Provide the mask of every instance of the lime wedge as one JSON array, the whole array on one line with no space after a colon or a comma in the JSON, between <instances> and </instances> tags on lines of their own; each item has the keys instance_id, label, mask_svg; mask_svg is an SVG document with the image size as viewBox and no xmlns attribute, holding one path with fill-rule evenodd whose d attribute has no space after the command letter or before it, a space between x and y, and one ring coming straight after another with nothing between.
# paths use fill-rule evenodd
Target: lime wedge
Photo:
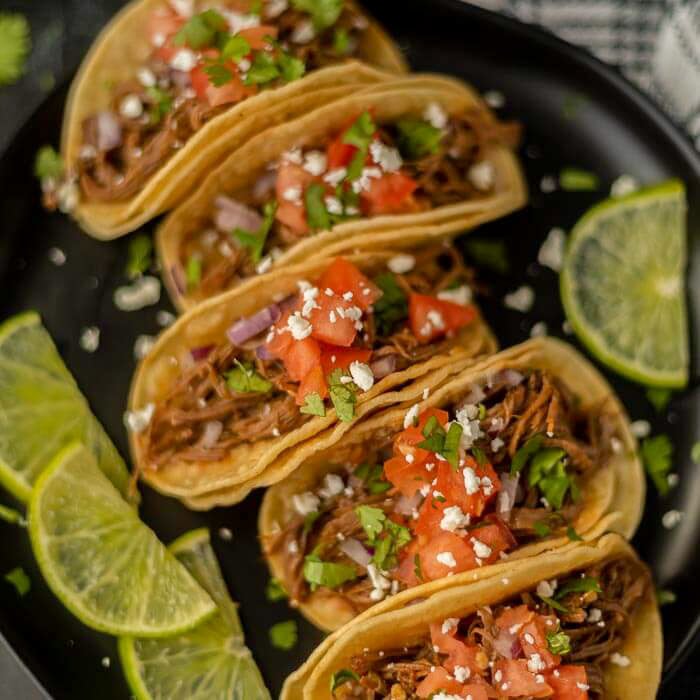
<instances>
[{"instance_id":1,"label":"lime wedge","mask_svg":"<svg viewBox=\"0 0 700 700\"><path fill-rule=\"evenodd\" d=\"M572 231L560 280L562 300L569 320L579 338L600 361L624 376L647 385L663 387L684 387L688 378L688 335L684 278L686 259L685 189L681 182L672 180L623 197L607 200L593 207L581 218Z\"/></svg>"},{"instance_id":2,"label":"lime wedge","mask_svg":"<svg viewBox=\"0 0 700 700\"><path fill-rule=\"evenodd\" d=\"M129 505L100 470L92 453L80 443L73 443L62 450L39 478L34 488L29 507L29 530L32 547L40 568L49 586L66 607L87 626L109 634L148 637L168 636L193 628L217 610L211 598L139 518L135 508Z\"/></svg>"},{"instance_id":3,"label":"lime wedge","mask_svg":"<svg viewBox=\"0 0 700 700\"><path fill-rule=\"evenodd\" d=\"M95 455L100 467L120 491L126 492L129 476L126 466L108 437L92 414L86 401L60 357L52 340L36 313L29 312L11 318L0 326L0 483L23 502L29 500L33 484L51 459L62 447L75 440L83 442Z\"/></svg>"},{"instance_id":4,"label":"lime wedge","mask_svg":"<svg viewBox=\"0 0 700 700\"><path fill-rule=\"evenodd\" d=\"M138 639L123 636L119 641L120 657L132 692L137 700L269 700L270 695L249 650L245 647L242 630L235 605L230 599L210 542L208 529L194 531L180 538L170 546L170 550L217 603L220 612L188 633L165 639Z\"/></svg>"}]
</instances>

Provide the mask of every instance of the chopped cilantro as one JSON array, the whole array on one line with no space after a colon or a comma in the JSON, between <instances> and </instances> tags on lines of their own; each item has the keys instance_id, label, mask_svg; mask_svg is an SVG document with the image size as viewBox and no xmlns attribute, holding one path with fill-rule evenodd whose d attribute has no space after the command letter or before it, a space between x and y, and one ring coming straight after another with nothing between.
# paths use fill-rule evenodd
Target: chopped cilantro
<instances>
[{"instance_id":1,"label":"chopped cilantro","mask_svg":"<svg viewBox=\"0 0 700 700\"><path fill-rule=\"evenodd\" d=\"M414 561L414 573L419 581L424 581L424 579L420 557L419 553L415 553L413 561Z\"/></svg>"},{"instance_id":2,"label":"chopped cilantro","mask_svg":"<svg viewBox=\"0 0 700 700\"><path fill-rule=\"evenodd\" d=\"M675 603L677 599L676 595L673 591L666 589L657 589L656 594L657 601L660 607L669 604Z\"/></svg>"},{"instance_id":3,"label":"chopped cilantro","mask_svg":"<svg viewBox=\"0 0 700 700\"><path fill-rule=\"evenodd\" d=\"M221 51L221 58L224 60L231 60L238 62L246 56L251 53L251 45L245 37L236 35L227 38L223 44Z\"/></svg>"},{"instance_id":4,"label":"chopped cilantro","mask_svg":"<svg viewBox=\"0 0 700 700\"><path fill-rule=\"evenodd\" d=\"M486 407L483 403L479 403L478 406L478 417L480 421L484 420L486 416Z\"/></svg>"},{"instance_id":5,"label":"chopped cilantro","mask_svg":"<svg viewBox=\"0 0 700 700\"><path fill-rule=\"evenodd\" d=\"M422 434L426 439L418 444L419 448L425 449L434 453L442 453L445 447L446 432L435 416L431 416L426 423L423 429Z\"/></svg>"},{"instance_id":6,"label":"chopped cilantro","mask_svg":"<svg viewBox=\"0 0 700 700\"><path fill-rule=\"evenodd\" d=\"M305 194L305 201L308 224L312 231L321 231L330 229L330 218L324 202L325 189L323 185L319 183L314 183L307 188Z\"/></svg>"},{"instance_id":7,"label":"chopped cilantro","mask_svg":"<svg viewBox=\"0 0 700 700\"><path fill-rule=\"evenodd\" d=\"M219 34L227 31L228 25L225 18L216 10L210 9L192 16L177 33L173 40L176 45L182 45L186 44L191 48L197 50L216 45Z\"/></svg>"},{"instance_id":8,"label":"chopped cilantro","mask_svg":"<svg viewBox=\"0 0 700 700\"><path fill-rule=\"evenodd\" d=\"M531 457L528 478L529 486L537 486L540 491L551 507L557 510L561 508L567 493L572 489L572 498L576 500L573 494L574 485L573 477L566 472L567 460L565 451L558 448L546 448L538 451ZM533 441L528 441L522 450Z\"/></svg>"},{"instance_id":9,"label":"chopped cilantro","mask_svg":"<svg viewBox=\"0 0 700 700\"><path fill-rule=\"evenodd\" d=\"M368 539L369 544L373 544L376 542L378 535L382 533L386 519L386 515L383 510L375 507L362 505L355 508L355 512Z\"/></svg>"},{"instance_id":10,"label":"chopped cilantro","mask_svg":"<svg viewBox=\"0 0 700 700\"><path fill-rule=\"evenodd\" d=\"M202 267L202 262L201 258L195 255L193 255L188 259L185 272L188 291L198 287L201 281Z\"/></svg>"},{"instance_id":11,"label":"chopped cilantro","mask_svg":"<svg viewBox=\"0 0 700 700\"><path fill-rule=\"evenodd\" d=\"M44 145L38 151L35 158L34 167L34 173L36 177L42 181L51 179L56 181L62 177L65 168L63 160L60 154L50 145Z\"/></svg>"},{"instance_id":12,"label":"chopped cilantro","mask_svg":"<svg viewBox=\"0 0 700 700\"><path fill-rule=\"evenodd\" d=\"M551 533L551 529L547 523L543 519L542 521L538 521L534 523L533 528L538 537L548 537Z\"/></svg>"},{"instance_id":13,"label":"chopped cilantro","mask_svg":"<svg viewBox=\"0 0 700 700\"><path fill-rule=\"evenodd\" d=\"M382 290L383 294L374 304L374 318L377 331L380 336L385 337L390 336L394 331L397 324L405 320L408 316L408 304L406 295L397 282L394 274L388 272L379 275L372 281Z\"/></svg>"},{"instance_id":14,"label":"chopped cilantro","mask_svg":"<svg viewBox=\"0 0 700 700\"><path fill-rule=\"evenodd\" d=\"M149 113L149 118L151 125L158 125L172 109L173 100L170 94L156 86L151 86L146 89L146 94L152 103Z\"/></svg>"},{"instance_id":15,"label":"chopped cilantro","mask_svg":"<svg viewBox=\"0 0 700 700\"><path fill-rule=\"evenodd\" d=\"M658 388L653 387L646 390L646 397L658 413L662 413L667 407L672 397L673 393L670 389Z\"/></svg>"},{"instance_id":16,"label":"chopped cilantro","mask_svg":"<svg viewBox=\"0 0 700 700\"><path fill-rule=\"evenodd\" d=\"M284 651L289 651L297 645L298 636L297 623L293 620L289 620L283 622L277 623L270 628L269 633L270 641L273 646Z\"/></svg>"},{"instance_id":17,"label":"chopped cilantro","mask_svg":"<svg viewBox=\"0 0 700 700\"><path fill-rule=\"evenodd\" d=\"M569 540L574 541L582 541L583 539L576 531L573 526L569 525L567 528L567 536Z\"/></svg>"},{"instance_id":18,"label":"chopped cilantro","mask_svg":"<svg viewBox=\"0 0 700 700\"><path fill-rule=\"evenodd\" d=\"M268 53L263 51L259 51L255 53L251 67L247 73L245 80L245 85L264 85L271 82L280 77L280 70L274 57Z\"/></svg>"},{"instance_id":19,"label":"chopped cilantro","mask_svg":"<svg viewBox=\"0 0 700 700\"><path fill-rule=\"evenodd\" d=\"M233 391L240 393L266 393L272 389L273 384L255 371L250 363L242 363L237 359L234 361L236 366L224 375L226 379L228 387Z\"/></svg>"},{"instance_id":20,"label":"chopped cilantro","mask_svg":"<svg viewBox=\"0 0 700 700\"><path fill-rule=\"evenodd\" d=\"M333 674L330 684L330 689L332 693L339 687L350 681L359 681L359 676L351 670L347 669L341 669Z\"/></svg>"},{"instance_id":21,"label":"chopped cilantro","mask_svg":"<svg viewBox=\"0 0 700 700\"><path fill-rule=\"evenodd\" d=\"M368 463L361 465L354 471L354 475L363 481L369 493L374 495L383 493L390 489L393 484L383 479L383 468L381 464L372 465Z\"/></svg>"},{"instance_id":22,"label":"chopped cilantro","mask_svg":"<svg viewBox=\"0 0 700 700\"><path fill-rule=\"evenodd\" d=\"M23 527L26 526L26 521L22 514L16 510L0 504L0 519L10 524L15 524L19 525Z\"/></svg>"},{"instance_id":23,"label":"chopped cilantro","mask_svg":"<svg viewBox=\"0 0 700 700\"><path fill-rule=\"evenodd\" d=\"M17 567L4 576L4 580L8 583L14 586L19 596L23 597L31 590L31 581L22 567Z\"/></svg>"},{"instance_id":24,"label":"chopped cilantro","mask_svg":"<svg viewBox=\"0 0 700 700\"><path fill-rule=\"evenodd\" d=\"M567 167L562 169L559 175L559 184L561 188L566 191L596 191L599 187L599 179L596 174L582 169L571 167Z\"/></svg>"},{"instance_id":25,"label":"chopped cilantro","mask_svg":"<svg viewBox=\"0 0 700 700\"><path fill-rule=\"evenodd\" d=\"M273 577L269 579L266 588L266 597L269 602L278 602L287 598L288 596L281 583L278 579Z\"/></svg>"},{"instance_id":26,"label":"chopped cilantro","mask_svg":"<svg viewBox=\"0 0 700 700\"><path fill-rule=\"evenodd\" d=\"M323 562L318 555L310 554L305 559L303 570L304 579L313 587L322 586L330 588L336 588L347 582L357 578L357 574L356 569L352 566L331 562Z\"/></svg>"},{"instance_id":27,"label":"chopped cilantro","mask_svg":"<svg viewBox=\"0 0 700 700\"><path fill-rule=\"evenodd\" d=\"M218 62L208 64L204 67L204 71L207 75L211 84L217 87L221 87L233 80L233 74L230 68Z\"/></svg>"},{"instance_id":28,"label":"chopped cilantro","mask_svg":"<svg viewBox=\"0 0 700 700\"><path fill-rule=\"evenodd\" d=\"M318 519L320 517L320 513L318 511L314 511L307 514L304 518L303 532L305 535L310 532L314 524Z\"/></svg>"},{"instance_id":29,"label":"chopped cilantro","mask_svg":"<svg viewBox=\"0 0 700 700\"><path fill-rule=\"evenodd\" d=\"M515 454L511 463L510 474L514 475L520 472L527 464L530 459L539 449L543 441L543 436L539 434L529 439L523 446L519 448Z\"/></svg>"},{"instance_id":30,"label":"chopped cilantro","mask_svg":"<svg viewBox=\"0 0 700 700\"><path fill-rule=\"evenodd\" d=\"M454 469L457 469L459 465L459 449L463 428L459 423L451 423L445 438L443 449L441 453L442 455Z\"/></svg>"},{"instance_id":31,"label":"chopped cilantro","mask_svg":"<svg viewBox=\"0 0 700 700\"><path fill-rule=\"evenodd\" d=\"M691 458L694 463L700 465L700 441L695 443L694 443L691 449Z\"/></svg>"},{"instance_id":32,"label":"chopped cilantro","mask_svg":"<svg viewBox=\"0 0 700 700\"><path fill-rule=\"evenodd\" d=\"M547 645L551 653L557 655L563 655L571 652L570 637L563 632L558 632L556 633L547 633Z\"/></svg>"},{"instance_id":33,"label":"chopped cilantro","mask_svg":"<svg viewBox=\"0 0 700 700\"><path fill-rule=\"evenodd\" d=\"M583 593L592 592L601 593L602 590L597 579L592 577L585 576L570 579L558 588L554 596L556 600L560 600L570 593Z\"/></svg>"},{"instance_id":34,"label":"chopped cilantro","mask_svg":"<svg viewBox=\"0 0 700 700\"><path fill-rule=\"evenodd\" d=\"M295 57L283 51L278 56L277 61L282 80L287 83L295 81L303 77L306 71L306 66L303 60Z\"/></svg>"},{"instance_id":35,"label":"chopped cilantro","mask_svg":"<svg viewBox=\"0 0 700 700\"><path fill-rule=\"evenodd\" d=\"M407 158L413 160L432 154L437 153L444 132L426 121L414 118L404 118L397 121L398 135L398 144L401 154Z\"/></svg>"},{"instance_id":36,"label":"chopped cilantro","mask_svg":"<svg viewBox=\"0 0 700 700\"><path fill-rule=\"evenodd\" d=\"M274 222L277 206L277 202L268 202L263 209L264 219L260 227L257 232L251 232L238 228L234 230L232 234L238 241L242 245L248 249L252 260L256 263L260 261L267 238Z\"/></svg>"},{"instance_id":37,"label":"chopped cilantro","mask_svg":"<svg viewBox=\"0 0 700 700\"><path fill-rule=\"evenodd\" d=\"M380 570L388 570L395 566L397 561L397 556L400 549L411 541L412 537L409 529L396 523L388 518L384 523L384 536L377 541L374 554L372 560Z\"/></svg>"},{"instance_id":38,"label":"chopped cilantro","mask_svg":"<svg viewBox=\"0 0 700 700\"><path fill-rule=\"evenodd\" d=\"M668 435L662 434L657 436L644 439L641 448L641 456L646 470L649 476L652 480L661 496L666 496L669 490L668 477L672 464L671 462L673 451L673 446Z\"/></svg>"},{"instance_id":39,"label":"chopped cilantro","mask_svg":"<svg viewBox=\"0 0 700 700\"><path fill-rule=\"evenodd\" d=\"M311 17L315 30L320 32L330 27L338 21L343 9L343 0L292 0L291 3L295 9L308 13Z\"/></svg>"},{"instance_id":40,"label":"chopped cilantro","mask_svg":"<svg viewBox=\"0 0 700 700\"><path fill-rule=\"evenodd\" d=\"M548 597L538 595L538 597L545 603L553 609L557 610L564 613L568 613L569 611L568 609L553 599Z\"/></svg>"},{"instance_id":41,"label":"chopped cilantro","mask_svg":"<svg viewBox=\"0 0 700 700\"><path fill-rule=\"evenodd\" d=\"M361 174L364 168L366 159L370 144L376 130L376 126L369 112L364 111L357 119L347 130L344 134L342 139L343 143L354 146L358 149L348 167L346 178L350 181L356 180Z\"/></svg>"},{"instance_id":42,"label":"chopped cilantro","mask_svg":"<svg viewBox=\"0 0 700 700\"><path fill-rule=\"evenodd\" d=\"M305 395L305 404L300 408L300 412L304 414L313 415L323 417L326 415L325 406L323 401L318 393L315 392Z\"/></svg>"},{"instance_id":43,"label":"chopped cilantro","mask_svg":"<svg viewBox=\"0 0 700 700\"><path fill-rule=\"evenodd\" d=\"M350 52L350 38L346 28L337 28L334 33L333 51L339 56L343 56Z\"/></svg>"},{"instance_id":44,"label":"chopped cilantro","mask_svg":"<svg viewBox=\"0 0 700 700\"><path fill-rule=\"evenodd\" d=\"M128 248L128 259L126 269L126 275L131 279L141 276L149 269L152 263L152 253L153 249L152 242L150 237L142 234L134 237L130 240Z\"/></svg>"},{"instance_id":45,"label":"chopped cilantro","mask_svg":"<svg viewBox=\"0 0 700 700\"><path fill-rule=\"evenodd\" d=\"M503 240L486 239L470 238L465 241L464 247L468 256L479 266L493 271L501 275L508 274L510 267L507 250L507 246Z\"/></svg>"},{"instance_id":46,"label":"chopped cilantro","mask_svg":"<svg viewBox=\"0 0 700 700\"><path fill-rule=\"evenodd\" d=\"M351 382L346 384L342 383L339 379L346 374L340 369L335 369L329 378L329 395L338 417L342 421L347 422L352 421L355 415L355 405L357 401L355 384Z\"/></svg>"},{"instance_id":47,"label":"chopped cilantro","mask_svg":"<svg viewBox=\"0 0 700 700\"><path fill-rule=\"evenodd\" d=\"M250 6L249 13L253 15L260 16L262 15L262 0L253 0Z\"/></svg>"},{"instance_id":48,"label":"chopped cilantro","mask_svg":"<svg viewBox=\"0 0 700 700\"><path fill-rule=\"evenodd\" d=\"M26 58L31 47L30 30L29 24L24 16L18 13L0 13L0 85L7 85L15 82L24 74Z\"/></svg>"},{"instance_id":49,"label":"chopped cilantro","mask_svg":"<svg viewBox=\"0 0 700 700\"><path fill-rule=\"evenodd\" d=\"M487 463L487 459L485 454L483 450L477 446L473 446L471 449L472 454L476 461L479 466L483 466Z\"/></svg>"}]
</instances>

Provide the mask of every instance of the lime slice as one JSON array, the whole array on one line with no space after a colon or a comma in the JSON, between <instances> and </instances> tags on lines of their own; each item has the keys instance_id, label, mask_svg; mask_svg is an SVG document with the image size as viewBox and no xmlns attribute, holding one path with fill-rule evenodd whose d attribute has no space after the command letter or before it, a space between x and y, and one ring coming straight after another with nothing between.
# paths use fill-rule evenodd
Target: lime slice
<instances>
[{"instance_id":1,"label":"lime slice","mask_svg":"<svg viewBox=\"0 0 700 700\"><path fill-rule=\"evenodd\" d=\"M686 261L685 189L681 182L673 180L619 198L606 200L590 209L579 221L572 231L560 282L562 299L568 318L579 338L600 361L624 376L647 385L663 387L684 387L688 378L688 335L684 280Z\"/></svg>"},{"instance_id":2,"label":"lime slice","mask_svg":"<svg viewBox=\"0 0 700 700\"><path fill-rule=\"evenodd\" d=\"M127 634L144 637L168 636L193 628L216 611L214 602L144 523L139 520L136 510L126 502L112 484L98 468L93 454L81 444L75 443L64 448L47 468L35 485L29 507L29 529L32 547L41 570L51 589L71 612L89 627L114 635Z\"/></svg>"},{"instance_id":3,"label":"lime slice","mask_svg":"<svg viewBox=\"0 0 700 700\"><path fill-rule=\"evenodd\" d=\"M107 435L92 414L86 401L60 357L52 340L36 313L29 312L11 318L0 326L0 483L22 501L29 500L32 486L47 464L62 447L75 440L81 441L94 453L101 468L118 489L125 493L129 477L128 470Z\"/></svg>"},{"instance_id":4,"label":"lime slice","mask_svg":"<svg viewBox=\"0 0 700 700\"><path fill-rule=\"evenodd\" d=\"M167 639L137 639L122 636L119 641L120 657L132 692L137 700L269 700L270 696L249 650L245 647L242 630L235 605L230 599L211 545L208 532L205 528L185 535L171 545L170 549L218 604L219 613L192 631Z\"/></svg>"}]
</instances>

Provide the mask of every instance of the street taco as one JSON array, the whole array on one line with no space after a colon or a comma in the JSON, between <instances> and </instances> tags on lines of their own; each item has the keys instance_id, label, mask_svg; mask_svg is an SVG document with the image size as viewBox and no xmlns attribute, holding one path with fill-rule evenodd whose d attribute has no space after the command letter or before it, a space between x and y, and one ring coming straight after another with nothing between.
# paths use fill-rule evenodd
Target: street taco
<instances>
[{"instance_id":1,"label":"street taco","mask_svg":"<svg viewBox=\"0 0 700 700\"><path fill-rule=\"evenodd\" d=\"M536 339L501 352L455 374L414 404L391 408L365 421L328 449L319 452L265 494L259 522L261 541L272 572L304 615L322 629L336 629L370 608L393 609L446 587L485 576L492 565L533 555L577 538L592 538L609 529L630 537L636 529L643 507L644 481L625 411L602 376L570 346L552 339Z\"/></svg>"},{"instance_id":2,"label":"street taco","mask_svg":"<svg viewBox=\"0 0 700 700\"><path fill-rule=\"evenodd\" d=\"M64 120L61 151L67 168L62 179L44 182L44 203L50 208L59 207L72 213L87 232L99 238L109 239L130 231L182 200L225 155L255 134L348 92L408 70L398 49L378 25L352 0L335 0L329 3L316 0L223 0L214 4L197 0L136 0L123 9L99 35L72 85Z\"/></svg>"},{"instance_id":3,"label":"street taco","mask_svg":"<svg viewBox=\"0 0 700 700\"><path fill-rule=\"evenodd\" d=\"M502 698L549 698L553 700L631 700L655 698L659 686L663 653L661 624L650 573L628 544L616 535L607 535L595 543L577 544L499 567L499 572L468 585L452 585L415 606L365 618L361 624L351 624L322 643L307 663L286 681L281 700L321 700L401 698L405 700L432 698L442 700Z\"/></svg>"},{"instance_id":4,"label":"street taco","mask_svg":"<svg viewBox=\"0 0 700 700\"><path fill-rule=\"evenodd\" d=\"M131 390L129 419L134 462L142 477L161 491L188 499L223 489L242 486L274 469L293 468L315 444L314 437L329 428L339 437L363 416L383 405L402 401L405 388L429 373L495 351L495 341L470 298L472 274L453 247L441 243L406 254L378 252L314 261L253 279L237 289L197 306L166 331L140 365Z\"/></svg>"},{"instance_id":5,"label":"street taco","mask_svg":"<svg viewBox=\"0 0 700 700\"><path fill-rule=\"evenodd\" d=\"M182 310L229 289L262 272L319 255L359 249L380 249L454 235L511 212L526 203L526 188L514 151L520 130L516 124L499 122L475 92L458 80L428 75L418 75L378 84L325 105L262 134L231 154L191 198L170 214L157 233L157 245L165 281L175 305Z\"/></svg>"}]
</instances>

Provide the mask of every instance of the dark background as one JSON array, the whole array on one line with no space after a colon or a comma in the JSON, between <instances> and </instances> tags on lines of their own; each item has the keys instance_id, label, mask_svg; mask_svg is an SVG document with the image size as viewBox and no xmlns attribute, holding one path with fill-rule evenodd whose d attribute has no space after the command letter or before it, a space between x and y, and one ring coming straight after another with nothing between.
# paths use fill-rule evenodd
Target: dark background
<instances>
[{"instance_id":1,"label":"dark background","mask_svg":"<svg viewBox=\"0 0 700 700\"><path fill-rule=\"evenodd\" d=\"M17 131L49 94L60 88L75 69L98 30L124 4L119 0L24 0L15 2L0 1L0 10L22 12L31 23L33 47L28 63L26 76L15 86L0 89L0 152L10 145ZM12 653L0 639L0 698L16 698L30 700L46 697L27 677ZM665 686L662 698L700 697L700 667L700 653L695 652L688 660L672 682ZM249 499L234 515L235 520L253 518L258 499ZM268 623L259 618L260 625L247 625L250 635L265 636ZM3 193L0 197L0 211L4 211L8 202L8 181L0 182ZM57 141L58 132L46 132L37 143L37 147L44 141ZM57 654L69 651L56 640L47 640ZM71 303L59 290L49 290L56 293L55 304ZM95 275L109 263L94 257ZM435 35L432 46L438 46L439 27L436 23L430 30ZM436 66L449 71L452 66L444 65L436 51ZM43 596L34 596L27 604L41 606ZM424 0L427 19L430 8L433 0ZM683 615L682 600L673 615ZM174 536L185 530L184 524L178 531L162 534ZM13 536L13 532L3 528L2 537ZM251 567L256 569L255 577L259 575L260 562ZM530 326L521 325L520 333L526 333ZM221 524L234 525L231 516ZM249 561L255 561L255 552L251 550ZM42 614L34 607L31 616ZM74 236L73 232L66 226L67 235ZM117 382L114 376L109 383L114 386ZM112 668L112 673L119 673L118 668ZM100 648L94 651L99 659ZM78 352L73 348L68 351L74 354ZM117 660L113 658L113 666L117 666ZM255 613L249 612L255 622ZM95 376L91 384L100 379ZM650 417L644 414L633 417ZM8 305L15 306L14 299Z\"/></svg>"}]
</instances>

